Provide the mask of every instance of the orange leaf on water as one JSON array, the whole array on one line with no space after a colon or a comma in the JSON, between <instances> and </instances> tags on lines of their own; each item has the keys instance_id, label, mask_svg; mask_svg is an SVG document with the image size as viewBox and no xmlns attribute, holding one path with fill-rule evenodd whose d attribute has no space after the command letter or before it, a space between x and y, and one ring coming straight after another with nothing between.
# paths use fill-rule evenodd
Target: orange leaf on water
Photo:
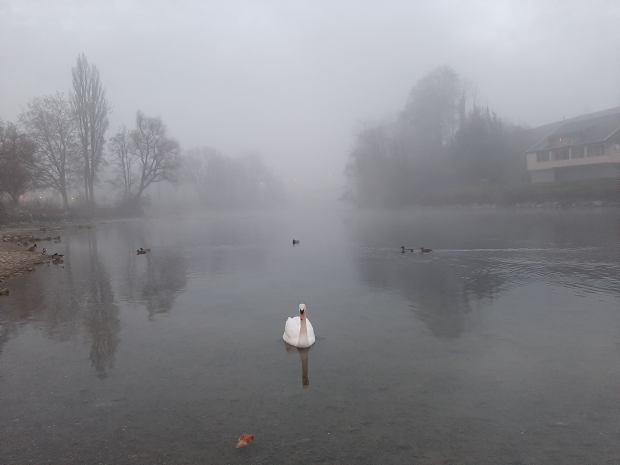
<instances>
[{"instance_id":1,"label":"orange leaf on water","mask_svg":"<svg viewBox=\"0 0 620 465\"><path fill-rule=\"evenodd\" d=\"M237 448L239 448L246 447L250 441L253 441L254 437L251 435L247 434L243 434L239 439L238 443L236 447Z\"/></svg>"}]
</instances>

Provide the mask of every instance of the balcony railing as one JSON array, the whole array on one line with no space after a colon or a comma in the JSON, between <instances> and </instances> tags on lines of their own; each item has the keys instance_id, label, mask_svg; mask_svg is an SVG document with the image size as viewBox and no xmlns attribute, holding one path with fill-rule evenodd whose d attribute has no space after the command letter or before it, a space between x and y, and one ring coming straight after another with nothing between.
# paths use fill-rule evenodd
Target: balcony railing
<instances>
[{"instance_id":1,"label":"balcony railing","mask_svg":"<svg viewBox=\"0 0 620 465\"><path fill-rule=\"evenodd\" d=\"M609 144L584 147L577 147L554 149L527 154L527 170L537 170L568 166L575 166L602 163L620 163L620 144Z\"/></svg>"}]
</instances>

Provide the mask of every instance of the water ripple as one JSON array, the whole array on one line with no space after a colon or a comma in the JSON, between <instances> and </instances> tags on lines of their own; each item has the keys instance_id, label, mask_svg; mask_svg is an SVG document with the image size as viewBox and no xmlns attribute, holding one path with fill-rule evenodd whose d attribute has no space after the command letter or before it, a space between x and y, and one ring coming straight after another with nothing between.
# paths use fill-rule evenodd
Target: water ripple
<instances>
[{"instance_id":1,"label":"water ripple","mask_svg":"<svg viewBox=\"0 0 620 465\"><path fill-rule=\"evenodd\" d=\"M458 268L460 277L467 283L477 283L481 278L488 279L492 276L501 279L503 289L510 288L536 282L544 282L587 293L606 293L620 297L620 262L609 260L610 255L608 249L592 247L578 248L526 248L454 249L434 250L432 254L402 253L394 248L358 246L351 246L351 253L359 258L379 262L386 260L384 266L388 266L407 269L427 266L431 263L443 264Z\"/></svg>"}]
</instances>

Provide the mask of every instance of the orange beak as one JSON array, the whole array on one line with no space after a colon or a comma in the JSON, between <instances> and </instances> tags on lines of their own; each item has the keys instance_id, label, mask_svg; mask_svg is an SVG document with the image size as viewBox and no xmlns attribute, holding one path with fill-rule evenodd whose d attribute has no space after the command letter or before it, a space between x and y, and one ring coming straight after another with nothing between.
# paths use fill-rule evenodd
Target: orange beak
<instances>
[{"instance_id":1,"label":"orange beak","mask_svg":"<svg viewBox=\"0 0 620 465\"><path fill-rule=\"evenodd\" d=\"M304 320L305 316L305 313L300 312L300 320Z\"/></svg>"}]
</instances>

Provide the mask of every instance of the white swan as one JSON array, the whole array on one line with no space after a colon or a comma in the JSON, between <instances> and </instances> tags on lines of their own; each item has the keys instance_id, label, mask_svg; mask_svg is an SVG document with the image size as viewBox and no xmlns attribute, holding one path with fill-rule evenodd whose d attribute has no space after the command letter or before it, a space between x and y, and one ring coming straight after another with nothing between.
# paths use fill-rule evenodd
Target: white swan
<instances>
[{"instance_id":1,"label":"white swan","mask_svg":"<svg viewBox=\"0 0 620 465\"><path fill-rule=\"evenodd\" d=\"M306 308L306 304L299 304L299 311L300 315L297 317L289 317L286 322L285 329L283 336L284 341L291 345L300 348L310 347L315 341L315 334L312 326L305 314Z\"/></svg>"}]
</instances>

